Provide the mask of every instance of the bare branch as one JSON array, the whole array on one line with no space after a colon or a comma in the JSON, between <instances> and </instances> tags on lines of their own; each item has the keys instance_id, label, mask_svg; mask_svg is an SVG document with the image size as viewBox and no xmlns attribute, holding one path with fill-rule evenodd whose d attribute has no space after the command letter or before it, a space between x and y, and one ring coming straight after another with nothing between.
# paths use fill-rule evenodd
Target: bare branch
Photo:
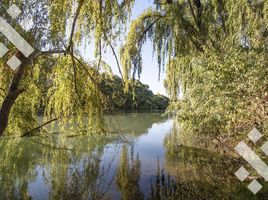
<instances>
[{"instance_id":1,"label":"bare branch","mask_svg":"<svg viewBox=\"0 0 268 200\"><path fill-rule=\"evenodd\" d=\"M37 131L41 129L45 126L53 122L58 120L58 118L53 118L55 119L50 120L43 124L33 129L26 132L19 137L24 137L29 136L33 133L31 132Z\"/></svg>"}]
</instances>

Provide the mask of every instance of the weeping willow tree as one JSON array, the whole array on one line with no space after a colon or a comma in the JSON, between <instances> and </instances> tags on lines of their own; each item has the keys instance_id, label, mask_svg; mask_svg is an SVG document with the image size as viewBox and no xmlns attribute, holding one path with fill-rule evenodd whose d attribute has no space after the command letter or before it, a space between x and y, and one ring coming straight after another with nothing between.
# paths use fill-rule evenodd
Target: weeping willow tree
<instances>
[{"instance_id":1,"label":"weeping willow tree","mask_svg":"<svg viewBox=\"0 0 268 200\"><path fill-rule=\"evenodd\" d=\"M142 62L141 57L142 47L148 39L153 42L153 50L157 56L160 70L165 66L166 74L165 85L173 103L170 106L170 111L176 112L183 132L188 134L203 133L218 139L242 135L237 133L244 133L256 126L263 131L267 129L267 121L268 89L267 84L268 72L267 68L268 60L268 2L264 0L240 0L236 1L224 0L182 0L164 1L157 0L155 9L149 9L133 21L125 44L121 50L121 60L123 67L123 73L125 80L140 74L142 70Z\"/></svg>"},{"instance_id":2,"label":"weeping willow tree","mask_svg":"<svg viewBox=\"0 0 268 200\"><path fill-rule=\"evenodd\" d=\"M27 58L8 43L4 43L10 50L0 64L0 136L4 134L28 134L37 125L37 108L41 100L45 108L45 115L44 119L49 121L58 120L61 126L66 119L71 117L75 118L74 122L78 125L83 123L88 125L91 128L101 128L102 120L101 96L99 74L101 67L102 52L106 47L113 48L114 42L119 35L125 30L122 27L125 23L133 5L134 0L125 0L121 1L107 0L42 0L38 1L32 0L16 0L14 1L4 0L1 4L2 9L0 14L10 18L6 13L6 9L14 3L23 10L23 14L16 20L12 20L12 25L35 49L32 55ZM79 48L90 44L90 40L94 41L95 51L95 58L99 60L98 64L93 66L86 62L80 54ZM13 71L6 65L6 61L14 54L23 62L18 69ZM33 20L33 25L28 32L23 32L17 23L27 16ZM43 88L50 86L48 93L44 95ZM3 36L0 41L4 41Z\"/></svg>"}]
</instances>

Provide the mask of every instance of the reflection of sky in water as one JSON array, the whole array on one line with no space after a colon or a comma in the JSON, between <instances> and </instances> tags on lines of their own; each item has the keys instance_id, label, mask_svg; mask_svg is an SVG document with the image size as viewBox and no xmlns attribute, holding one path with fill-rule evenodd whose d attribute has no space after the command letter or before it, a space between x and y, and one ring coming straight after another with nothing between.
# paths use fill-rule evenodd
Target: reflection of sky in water
<instances>
[{"instance_id":1,"label":"reflection of sky in water","mask_svg":"<svg viewBox=\"0 0 268 200\"><path fill-rule=\"evenodd\" d=\"M76 137L72 138L65 137L61 139L49 140L38 137L34 138L24 138L18 141L0 141L0 147L5 150L0 152L3 161L0 165L0 180L6 180L0 184L0 199L19 199L20 191L29 195L34 199L86 199L93 191L99 194L105 193L104 199L119 199L123 197L129 199L127 195L132 195L130 199L141 199L133 194L143 194L147 200L151 193L151 183L154 189L162 183L156 182L157 178L158 167L165 170L166 176L170 174L177 185L173 186L161 185L162 189L176 189L176 195L180 195L178 199L199 199L205 195L210 199L216 197L221 199L227 195L229 199L234 199L232 195L239 196L241 200L251 195L247 187L238 181L233 174L238 168L236 160L204 150L183 145L178 148L176 146L177 136L181 134L173 129L173 120L162 118L159 113L131 113L109 116L107 120L110 124L111 130L118 130L122 139L130 138L130 143L123 144L119 138L114 136L103 136L97 135ZM268 191L268 186L264 185L263 194ZM10 193L14 194L10 198L6 198ZM160 173L159 180L163 183ZM60 150L52 147L60 147ZM163 144L165 139L165 149Z\"/></svg>"},{"instance_id":2,"label":"reflection of sky in water","mask_svg":"<svg viewBox=\"0 0 268 200\"><path fill-rule=\"evenodd\" d=\"M138 152L140 156L140 160L142 161L142 173L144 176L148 176L155 175L157 170L157 159L159 159L161 166L164 156L163 141L170 128L172 124L171 120L161 124L156 124L149 130L148 134L142 136L138 138L138 141L135 146L135 152Z\"/></svg>"},{"instance_id":3,"label":"reflection of sky in water","mask_svg":"<svg viewBox=\"0 0 268 200\"><path fill-rule=\"evenodd\" d=\"M30 183L28 187L29 192L34 199L43 200L48 199L49 187L50 186L46 185L44 180L43 173L46 173L45 169L43 167L39 166L37 166L36 169L37 176L34 182Z\"/></svg>"},{"instance_id":4,"label":"reflection of sky in water","mask_svg":"<svg viewBox=\"0 0 268 200\"><path fill-rule=\"evenodd\" d=\"M140 181L141 189L144 193L146 198L151 188L151 182L154 181L158 168L157 160L159 159L160 164L160 168L162 168L164 160L164 153L163 142L166 135L167 134L168 134L170 129L172 125L172 120L168 120L168 121L161 124L154 124L153 127L149 130L148 134L140 136L136 145L135 146L135 152L138 152L140 156L141 164L142 162L141 169L141 177Z\"/></svg>"},{"instance_id":5,"label":"reflection of sky in water","mask_svg":"<svg viewBox=\"0 0 268 200\"><path fill-rule=\"evenodd\" d=\"M151 188L151 183L155 178L158 168L157 161L159 158L160 168L163 164L164 160L164 153L163 142L165 137L169 132L172 125L173 120L168 120L161 123L154 123L150 129L146 132L139 136L135 138L135 140L133 144L134 156L136 159L136 155L139 154L139 158L141 162L141 170L140 185L141 189L145 195L146 198L149 193ZM117 145L107 145L104 155L102 159L106 161L110 159L114 159L112 166L112 173L109 174L110 178L116 171L120 158L120 152L121 148ZM116 200L119 195L116 189L116 185L112 185L109 191ZM131 146L129 146L129 155L131 150Z\"/></svg>"},{"instance_id":6,"label":"reflection of sky in water","mask_svg":"<svg viewBox=\"0 0 268 200\"><path fill-rule=\"evenodd\" d=\"M138 153L141 164L141 169L140 186L145 195L150 192L151 184L157 172L157 162L158 158L162 167L164 156L163 140L168 132L169 132L172 125L172 120L163 120L160 116L160 114L155 113L151 114L145 113L141 113L137 114L133 114L119 115L115 123L123 126L118 128L123 130L124 133L129 131L131 144L129 144L129 157L130 155L131 147L133 147L135 159ZM121 141L120 140L113 143L109 143L104 147L100 165L106 173L105 176L106 180L103 185L106 184L108 195L114 199L118 199L120 195L117 188L115 179L121 153L122 147ZM28 186L28 190L33 199L48 199L50 188L44 179L43 173L45 173L47 178L49 176L42 166L36 166L36 178ZM78 162L80 166L68 166L71 168L81 168L84 166ZM83 155L79 158L83 161ZM110 180L113 180L112 184L109 183ZM160 118L162 121L158 122ZM86 155L86 152L82 153ZM48 167L49 163L47 163Z\"/></svg>"}]
</instances>

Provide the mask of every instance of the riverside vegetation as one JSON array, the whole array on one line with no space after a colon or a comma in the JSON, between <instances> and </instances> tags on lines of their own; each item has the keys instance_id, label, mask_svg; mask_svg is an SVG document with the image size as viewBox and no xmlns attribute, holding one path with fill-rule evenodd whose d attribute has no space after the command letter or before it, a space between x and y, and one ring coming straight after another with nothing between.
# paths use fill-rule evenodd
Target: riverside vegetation
<instances>
[{"instance_id":1,"label":"riverside vegetation","mask_svg":"<svg viewBox=\"0 0 268 200\"><path fill-rule=\"evenodd\" d=\"M21 134L38 126L36 118L38 106L41 102L45 109L43 123L55 119L63 126L67 119L71 120L75 116L76 125L84 124L83 116L87 116L88 126L96 130L102 130L103 120L103 113L106 108L101 102L105 97L100 88L102 77L99 72L108 70L101 64L103 51L109 48L114 54L125 89L131 91L130 80L142 72L142 65L141 56L142 46L148 39L152 40L154 51L158 58L160 71L163 67L166 71L165 85L172 102L168 110L176 114L184 134L204 134L216 139L233 140L243 136L254 126L258 127L265 135L267 130L267 61L267 36L268 2L264 0L240 0L236 1L220 0L211 1L191 0L155 1L155 8L149 8L131 23L128 35L121 49L120 58L116 56L114 46L116 42L125 32L123 27L127 27L127 20L135 0L129 0L118 1L106 0L95 1L91 0L60 0L20 1L13 1L24 10L24 16L30 16L34 21L33 26L29 32L19 32L37 49L31 57L25 58L10 45L6 44L11 50L9 55L16 53L18 57L22 60L22 64L16 72L9 69L5 63L7 59L1 60L0 71L0 101L1 105L0 114L0 135L7 134ZM90 37L94 37L96 65L92 65L84 61L78 50L79 46L86 45ZM51 80L51 87L47 88L41 79ZM123 106L119 99L112 107L119 108ZM5 0L1 3L6 7L10 6L10 1ZM178 98L179 93L183 93L183 99ZM135 107L135 101L130 105L126 107ZM113 98L110 93L107 98ZM16 23L12 24L19 29ZM1 14L6 15L2 9ZM49 91L44 95L45 89Z\"/></svg>"},{"instance_id":2,"label":"riverside vegetation","mask_svg":"<svg viewBox=\"0 0 268 200\"><path fill-rule=\"evenodd\" d=\"M220 143L222 152L230 151L254 126L267 136L268 126L268 0L154 0L152 6L135 19L131 18L133 6L140 1L127 0L1 0L0 13L36 50L28 59L0 34L0 39L10 51L0 60L0 153L2 160L0 167L0 199L129 199L217 199L266 199L268 185L259 180L264 188L254 196L247 188L250 178L241 183L233 174L241 165L242 161L234 157L213 153ZM166 75L164 83L169 98L152 94L147 85L142 84L139 80L143 68L142 61L142 47L150 40L159 65L159 73L164 70ZM111 75L111 69L104 61L104 55L109 49L114 57L119 76ZM165 118L159 113L118 113L113 111L126 110L161 110L167 108ZM14 3L24 11L17 19L12 20L6 11ZM14 71L7 66L6 62L14 54L22 61L20 67ZM33 25L27 33L17 23L26 17L33 19ZM89 62L86 58L89 54L86 49L90 46L94 49L94 54L89 59L95 62ZM116 47L120 45L119 54Z\"/></svg>"}]
</instances>

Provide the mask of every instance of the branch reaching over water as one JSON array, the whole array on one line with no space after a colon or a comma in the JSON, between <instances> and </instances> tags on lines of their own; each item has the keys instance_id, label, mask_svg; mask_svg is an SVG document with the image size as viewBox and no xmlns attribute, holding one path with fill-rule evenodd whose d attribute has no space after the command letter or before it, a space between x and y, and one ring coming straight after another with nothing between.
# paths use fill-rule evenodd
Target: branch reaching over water
<instances>
[{"instance_id":1,"label":"branch reaching over water","mask_svg":"<svg viewBox=\"0 0 268 200\"><path fill-rule=\"evenodd\" d=\"M41 129L45 126L53 122L58 120L58 118L53 118L55 119L50 120L43 124L33 129L28 131L21 135L21 137L24 137L32 135L32 133Z\"/></svg>"},{"instance_id":2,"label":"branch reaching over water","mask_svg":"<svg viewBox=\"0 0 268 200\"><path fill-rule=\"evenodd\" d=\"M84 0L81 0L79 3L78 7L77 8L73 22L70 36L69 45L67 49L69 51L73 46L73 41L74 33L77 22L80 12L82 8L82 6L84 2Z\"/></svg>"},{"instance_id":3,"label":"branch reaching over water","mask_svg":"<svg viewBox=\"0 0 268 200\"><path fill-rule=\"evenodd\" d=\"M108 41L108 39L105 33L104 32L104 36L107 43L108 42L109 45L116 60L117 65L120 75L123 81L123 76L119 62L119 60L114 48L110 41Z\"/></svg>"}]
</instances>

